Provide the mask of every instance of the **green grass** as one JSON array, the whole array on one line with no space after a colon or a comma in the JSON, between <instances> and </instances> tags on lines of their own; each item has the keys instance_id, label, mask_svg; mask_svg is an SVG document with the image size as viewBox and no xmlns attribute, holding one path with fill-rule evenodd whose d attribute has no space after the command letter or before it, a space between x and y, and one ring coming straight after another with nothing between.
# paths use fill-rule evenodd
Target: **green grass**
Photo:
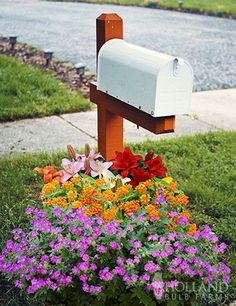
<instances>
[{"instance_id":1,"label":"green grass","mask_svg":"<svg viewBox=\"0 0 236 306\"><path fill-rule=\"evenodd\" d=\"M131 145L132 149L137 153L143 154L152 149L157 153L162 155L164 162L168 169L168 175L174 177L179 183L180 188L190 197L191 201L189 206L192 216L192 221L200 225L209 224L219 236L224 241L230 245L227 256L225 259L233 269L232 276L236 273L235 257L236 247L235 222L236 216L236 132L217 132L191 137L185 137L169 140L164 140L156 142L150 141ZM1 237L0 248L9 237L9 233L11 229L18 226L24 220L23 213L25 208L29 205L28 200L32 199L36 199L42 184L42 177L38 174L32 172L32 169L37 166L45 166L48 162L59 166L61 158L68 154L61 152L60 153L46 154L23 155L0 158L0 184L1 188L0 193L1 200L0 213ZM229 292L232 299L236 297L236 279L232 284ZM22 305L35 305L32 302L29 304L24 300ZM16 293L11 299L17 299ZM8 305L20 305L12 302L13 303Z\"/></svg>"},{"instance_id":2,"label":"green grass","mask_svg":"<svg viewBox=\"0 0 236 306\"><path fill-rule=\"evenodd\" d=\"M69 90L64 84L59 81L51 74L37 68L32 68L32 67L22 63L17 59L3 55L0 55L0 121L14 120L17 119L39 117L70 112L86 110L90 108L90 103L80 94Z\"/></svg>"},{"instance_id":3,"label":"green grass","mask_svg":"<svg viewBox=\"0 0 236 306\"><path fill-rule=\"evenodd\" d=\"M231 16L236 16L236 1L234 0L183 0L183 9L194 10L201 12L205 12L217 14L225 14ZM85 2L104 3L112 3L134 5L145 5L150 6L151 2L155 2L155 0L119 0L85 0ZM160 0L159 3L160 3L160 7L167 8L174 8L174 9L178 8L178 0ZM77 0L72 0L75 1Z\"/></svg>"}]
</instances>

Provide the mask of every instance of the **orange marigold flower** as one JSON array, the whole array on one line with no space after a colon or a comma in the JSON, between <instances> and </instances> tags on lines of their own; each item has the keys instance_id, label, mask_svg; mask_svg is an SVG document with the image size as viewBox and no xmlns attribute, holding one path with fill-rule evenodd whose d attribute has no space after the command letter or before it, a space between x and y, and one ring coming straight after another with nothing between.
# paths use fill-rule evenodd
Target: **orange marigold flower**
<instances>
[{"instance_id":1,"label":"orange marigold flower","mask_svg":"<svg viewBox=\"0 0 236 306\"><path fill-rule=\"evenodd\" d=\"M184 194L179 194L175 197L175 201L176 203L184 206L188 204L189 203L188 196L187 196Z\"/></svg>"},{"instance_id":2,"label":"orange marigold flower","mask_svg":"<svg viewBox=\"0 0 236 306\"><path fill-rule=\"evenodd\" d=\"M90 215L95 215L102 216L102 211L103 207L102 207L101 203L96 202L98 203L93 203L89 208Z\"/></svg>"},{"instance_id":3,"label":"orange marigold flower","mask_svg":"<svg viewBox=\"0 0 236 306\"><path fill-rule=\"evenodd\" d=\"M74 201L72 204L72 208L73 208L76 209L74 208L79 208L83 206L82 202L80 201Z\"/></svg>"},{"instance_id":4,"label":"orange marigold flower","mask_svg":"<svg viewBox=\"0 0 236 306\"><path fill-rule=\"evenodd\" d=\"M148 194L142 194L140 197L140 202L145 205L149 204L151 199L150 195Z\"/></svg>"},{"instance_id":5,"label":"orange marigold flower","mask_svg":"<svg viewBox=\"0 0 236 306\"><path fill-rule=\"evenodd\" d=\"M197 229L197 228L196 224L190 224L189 227L188 234L193 235L194 235Z\"/></svg>"},{"instance_id":6,"label":"orange marigold flower","mask_svg":"<svg viewBox=\"0 0 236 306\"><path fill-rule=\"evenodd\" d=\"M117 208L118 207L110 207L112 208L108 208L105 212L102 217L103 217L103 219L107 222L116 218Z\"/></svg>"},{"instance_id":7,"label":"orange marigold flower","mask_svg":"<svg viewBox=\"0 0 236 306\"><path fill-rule=\"evenodd\" d=\"M64 184L62 184L61 188L64 189L71 190L75 187L74 186L73 182L69 181L65 182Z\"/></svg>"},{"instance_id":8,"label":"orange marigold flower","mask_svg":"<svg viewBox=\"0 0 236 306\"><path fill-rule=\"evenodd\" d=\"M66 199L66 197L62 196L58 197L57 197L50 199L46 199L48 200L44 201L44 205L47 206L59 206L65 208L69 207L68 206L68 203Z\"/></svg>"},{"instance_id":9,"label":"orange marigold flower","mask_svg":"<svg viewBox=\"0 0 236 306\"><path fill-rule=\"evenodd\" d=\"M129 191L132 187L130 184L125 184L127 185L122 186L117 189L115 193L117 198L121 198L123 196L127 195Z\"/></svg>"},{"instance_id":10,"label":"orange marigold flower","mask_svg":"<svg viewBox=\"0 0 236 306\"><path fill-rule=\"evenodd\" d=\"M85 185L82 190L81 193L80 200L83 204L83 206L91 205L96 203L101 202L97 199L92 197L102 198L102 194L97 190L89 185Z\"/></svg>"},{"instance_id":11,"label":"orange marigold flower","mask_svg":"<svg viewBox=\"0 0 236 306\"><path fill-rule=\"evenodd\" d=\"M67 198L71 201L75 201L76 200L78 195L76 190L71 190L67 192Z\"/></svg>"},{"instance_id":12,"label":"orange marigold flower","mask_svg":"<svg viewBox=\"0 0 236 306\"><path fill-rule=\"evenodd\" d=\"M79 184L81 180L80 179L78 176L75 176L71 178L71 182L74 184Z\"/></svg>"},{"instance_id":13,"label":"orange marigold flower","mask_svg":"<svg viewBox=\"0 0 236 306\"><path fill-rule=\"evenodd\" d=\"M145 207L146 210L150 218L153 217L157 218L155 219L158 220L160 219L160 214L157 210L156 206L152 205L149 205Z\"/></svg>"},{"instance_id":14,"label":"orange marigold flower","mask_svg":"<svg viewBox=\"0 0 236 306\"><path fill-rule=\"evenodd\" d=\"M172 219L172 223L175 224L179 223L178 222L178 218L177 217L173 217Z\"/></svg>"},{"instance_id":15,"label":"orange marigold flower","mask_svg":"<svg viewBox=\"0 0 236 306\"><path fill-rule=\"evenodd\" d=\"M102 194L103 199L107 201L114 201L115 199L115 194L111 191L113 190L107 189L109 190L105 190Z\"/></svg>"},{"instance_id":16,"label":"orange marigold flower","mask_svg":"<svg viewBox=\"0 0 236 306\"><path fill-rule=\"evenodd\" d=\"M120 203L118 207L121 209L125 209L124 210L126 214L133 213L134 213L140 210L141 208L141 207L138 200L131 200L133 201L129 201L122 203Z\"/></svg>"},{"instance_id":17,"label":"orange marigold flower","mask_svg":"<svg viewBox=\"0 0 236 306\"><path fill-rule=\"evenodd\" d=\"M44 195L49 194L49 193L54 191L56 187L56 186L58 183L58 182L57 180L55 185L55 182L51 181L53 182L44 185L42 189L42 195Z\"/></svg>"},{"instance_id":18,"label":"orange marigold flower","mask_svg":"<svg viewBox=\"0 0 236 306\"><path fill-rule=\"evenodd\" d=\"M167 229L172 230L170 231L174 230L174 229L173 225L169 224L167 225Z\"/></svg>"},{"instance_id":19,"label":"orange marigold flower","mask_svg":"<svg viewBox=\"0 0 236 306\"><path fill-rule=\"evenodd\" d=\"M145 194L147 191L147 189L144 183L142 182L143 183L139 183L135 188L135 192L139 192L141 194Z\"/></svg>"},{"instance_id":20,"label":"orange marigold flower","mask_svg":"<svg viewBox=\"0 0 236 306\"><path fill-rule=\"evenodd\" d=\"M177 188L178 184L174 182L170 182L168 186L168 190L169 190L173 192L175 192Z\"/></svg>"},{"instance_id":21,"label":"orange marigold flower","mask_svg":"<svg viewBox=\"0 0 236 306\"><path fill-rule=\"evenodd\" d=\"M187 219L191 218L190 217L190 213L185 210L183 210L180 214L180 216L185 217Z\"/></svg>"},{"instance_id":22,"label":"orange marigold flower","mask_svg":"<svg viewBox=\"0 0 236 306\"><path fill-rule=\"evenodd\" d=\"M142 183L146 186L146 187L150 189L151 188L155 185L154 184L150 178L149 180L148 180Z\"/></svg>"},{"instance_id":23,"label":"orange marigold flower","mask_svg":"<svg viewBox=\"0 0 236 306\"><path fill-rule=\"evenodd\" d=\"M95 185L100 188L104 186L105 184L105 183L104 179L100 178L102 179L98 179L95 181Z\"/></svg>"}]
</instances>

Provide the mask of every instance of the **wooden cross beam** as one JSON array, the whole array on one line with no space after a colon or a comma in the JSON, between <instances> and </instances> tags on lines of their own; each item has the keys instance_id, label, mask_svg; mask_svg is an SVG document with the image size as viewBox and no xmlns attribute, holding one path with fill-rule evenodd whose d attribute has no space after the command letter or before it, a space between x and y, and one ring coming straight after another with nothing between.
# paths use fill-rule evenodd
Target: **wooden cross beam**
<instances>
[{"instance_id":1,"label":"wooden cross beam","mask_svg":"<svg viewBox=\"0 0 236 306\"><path fill-rule=\"evenodd\" d=\"M90 83L90 100L97 105L98 143L98 150L107 161L114 157L114 151L123 151L123 118L124 118L156 134L167 133L174 132L175 126L175 116L159 117L154 117L105 93L97 89L96 83ZM97 59L100 48L109 40L116 38L123 39L123 19L116 14L102 14L97 18L96 23L97 49Z\"/></svg>"}]
</instances>

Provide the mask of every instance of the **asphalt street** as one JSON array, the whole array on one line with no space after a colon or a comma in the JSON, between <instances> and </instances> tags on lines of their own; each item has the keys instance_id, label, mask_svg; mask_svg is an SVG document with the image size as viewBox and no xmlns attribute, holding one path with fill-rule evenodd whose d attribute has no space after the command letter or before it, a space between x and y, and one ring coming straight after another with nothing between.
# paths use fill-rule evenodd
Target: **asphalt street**
<instances>
[{"instance_id":1,"label":"asphalt street","mask_svg":"<svg viewBox=\"0 0 236 306\"><path fill-rule=\"evenodd\" d=\"M236 20L161 10L157 10L138 7L126 7L111 5L103 5L79 3L38 1L34 0L0 0L0 35L7 36L14 34L19 35L19 40L41 48L48 48L53 50L58 57L74 62L84 62L91 71L95 71L95 19L102 13L116 12L124 19L124 25L125 39L129 42L136 44L161 52L187 59L192 65L194 72L194 90L201 90L236 87Z\"/></svg>"}]
</instances>

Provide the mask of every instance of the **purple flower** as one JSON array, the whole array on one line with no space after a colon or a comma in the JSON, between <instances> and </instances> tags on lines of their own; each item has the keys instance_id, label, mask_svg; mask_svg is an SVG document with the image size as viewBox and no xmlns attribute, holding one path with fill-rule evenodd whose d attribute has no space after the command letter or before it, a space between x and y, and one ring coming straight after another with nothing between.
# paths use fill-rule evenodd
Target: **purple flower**
<instances>
[{"instance_id":1,"label":"purple flower","mask_svg":"<svg viewBox=\"0 0 236 306\"><path fill-rule=\"evenodd\" d=\"M177 287L179 285L179 281L177 280L174 280L167 282L167 287L172 288Z\"/></svg>"},{"instance_id":2,"label":"purple flower","mask_svg":"<svg viewBox=\"0 0 236 306\"><path fill-rule=\"evenodd\" d=\"M133 262L138 264L139 262L140 264L140 258L138 256L134 256L134 258Z\"/></svg>"},{"instance_id":3,"label":"purple flower","mask_svg":"<svg viewBox=\"0 0 236 306\"><path fill-rule=\"evenodd\" d=\"M165 244L166 242L166 238L164 237L160 237L159 243L160 241L161 244Z\"/></svg>"},{"instance_id":4,"label":"purple flower","mask_svg":"<svg viewBox=\"0 0 236 306\"><path fill-rule=\"evenodd\" d=\"M57 207L55 208L54 208L53 212L53 216L59 216L61 213L61 209Z\"/></svg>"},{"instance_id":5,"label":"purple flower","mask_svg":"<svg viewBox=\"0 0 236 306\"><path fill-rule=\"evenodd\" d=\"M88 276L85 274L81 274L80 276L79 274L79 279L84 283L88 280Z\"/></svg>"},{"instance_id":6,"label":"purple flower","mask_svg":"<svg viewBox=\"0 0 236 306\"><path fill-rule=\"evenodd\" d=\"M115 222L111 223L112 222L108 223L104 226L104 230L108 233L112 235L115 235L117 231L117 228L114 223Z\"/></svg>"},{"instance_id":7,"label":"purple flower","mask_svg":"<svg viewBox=\"0 0 236 306\"><path fill-rule=\"evenodd\" d=\"M28 215L32 214L35 210L35 208L26 208L25 213L27 215Z\"/></svg>"},{"instance_id":8,"label":"purple flower","mask_svg":"<svg viewBox=\"0 0 236 306\"><path fill-rule=\"evenodd\" d=\"M159 238L158 234L153 234L148 236L148 241L154 241L158 240L158 236Z\"/></svg>"},{"instance_id":9,"label":"purple flower","mask_svg":"<svg viewBox=\"0 0 236 306\"><path fill-rule=\"evenodd\" d=\"M133 243L134 247L139 248L143 247L142 246L142 242L139 240L138 240Z\"/></svg>"},{"instance_id":10,"label":"purple flower","mask_svg":"<svg viewBox=\"0 0 236 306\"><path fill-rule=\"evenodd\" d=\"M154 250L151 252L152 257L157 258L161 257L160 256L160 251Z\"/></svg>"},{"instance_id":11,"label":"purple flower","mask_svg":"<svg viewBox=\"0 0 236 306\"><path fill-rule=\"evenodd\" d=\"M189 223L188 219L186 217L182 216L183 217L178 218L178 224L184 226L188 225Z\"/></svg>"},{"instance_id":12,"label":"purple flower","mask_svg":"<svg viewBox=\"0 0 236 306\"><path fill-rule=\"evenodd\" d=\"M96 250L101 253L106 253L107 251L106 247L105 247L101 245L97 245Z\"/></svg>"},{"instance_id":13,"label":"purple flower","mask_svg":"<svg viewBox=\"0 0 236 306\"><path fill-rule=\"evenodd\" d=\"M139 222L140 221L143 221L145 218L143 214L140 214L138 217Z\"/></svg>"},{"instance_id":14,"label":"purple flower","mask_svg":"<svg viewBox=\"0 0 236 306\"><path fill-rule=\"evenodd\" d=\"M154 204L165 203L166 202L166 198L164 196L160 195L157 197L156 198L154 202Z\"/></svg>"},{"instance_id":15,"label":"purple flower","mask_svg":"<svg viewBox=\"0 0 236 306\"><path fill-rule=\"evenodd\" d=\"M190 246L186 248L185 249L186 253L189 254L196 254L198 252L198 248L195 246Z\"/></svg>"},{"instance_id":16,"label":"purple flower","mask_svg":"<svg viewBox=\"0 0 236 306\"><path fill-rule=\"evenodd\" d=\"M132 250L131 248L130 254L135 255L137 252L137 250L133 248Z\"/></svg>"},{"instance_id":17,"label":"purple flower","mask_svg":"<svg viewBox=\"0 0 236 306\"><path fill-rule=\"evenodd\" d=\"M172 218L178 216L178 213L174 211L171 211L169 214L170 217Z\"/></svg>"},{"instance_id":18,"label":"purple flower","mask_svg":"<svg viewBox=\"0 0 236 306\"><path fill-rule=\"evenodd\" d=\"M155 264L154 262L149 260L147 263L146 265L145 263L144 270L150 273L152 273L156 271L159 271L160 269L159 265Z\"/></svg>"},{"instance_id":19,"label":"purple flower","mask_svg":"<svg viewBox=\"0 0 236 306\"><path fill-rule=\"evenodd\" d=\"M123 276L125 274L125 270L124 266L116 266L114 270L114 273L118 275Z\"/></svg>"},{"instance_id":20,"label":"purple flower","mask_svg":"<svg viewBox=\"0 0 236 306\"><path fill-rule=\"evenodd\" d=\"M85 271L89 268L89 266L88 262L82 262L77 265L78 269L78 270Z\"/></svg>"},{"instance_id":21,"label":"purple flower","mask_svg":"<svg viewBox=\"0 0 236 306\"><path fill-rule=\"evenodd\" d=\"M138 275L136 274L132 274L130 278L132 282L136 282L138 279Z\"/></svg>"},{"instance_id":22,"label":"purple flower","mask_svg":"<svg viewBox=\"0 0 236 306\"><path fill-rule=\"evenodd\" d=\"M129 265L133 265L133 260L129 258L126 260L126 264Z\"/></svg>"},{"instance_id":23,"label":"purple flower","mask_svg":"<svg viewBox=\"0 0 236 306\"><path fill-rule=\"evenodd\" d=\"M97 265L93 263L90 265L90 269L94 271L97 270Z\"/></svg>"},{"instance_id":24,"label":"purple flower","mask_svg":"<svg viewBox=\"0 0 236 306\"><path fill-rule=\"evenodd\" d=\"M118 255L116 262L117 264L122 265L124 264L124 259L119 256Z\"/></svg>"},{"instance_id":25,"label":"purple flower","mask_svg":"<svg viewBox=\"0 0 236 306\"><path fill-rule=\"evenodd\" d=\"M148 282L150 279L150 275L146 273L147 274L142 274L144 275L140 276L139 280L140 278L140 281L144 282Z\"/></svg>"},{"instance_id":26,"label":"purple flower","mask_svg":"<svg viewBox=\"0 0 236 306\"><path fill-rule=\"evenodd\" d=\"M89 292L92 293L100 293L103 289L103 287L101 286L95 286L91 285L90 288Z\"/></svg>"},{"instance_id":27,"label":"purple flower","mask_svg":"<svg viewBox=\"0 0 236 306\"><path fill-rule=\"evenodd\" d=\"M176 236L176 233L174 232L172 232L168 234L168 238L170 241L174 241Z\"/></svg>"},{"instance_id":28,"label":"purple flower","mask_svg":"<svg viewBox=\"0 0 236 306\"><path fill-rule=\"evenodd\" d=\"M120 249L120 245L116 242L115 241L111 241L109 244L113 250L117 250Z\"/></svg>"},{"instance_id":29,"label":"purple flower","mask_svg":"<svg viewBox=\"0 0 236 306\"><path fill-rule=\"evenodd\" d=\"M113 274L109 271L109 267L105 267L105 268L99 271L99 278L102 280L108 281L113 279Z\"/></svg>"},{"instance_id":30,"label":"purple flower","mask_svg":"<svg viewBox=\"0 0 236 306\"><path fill-rule=\"evenodd\" d=\"M223 276L222 281L225 283L229 283L230 279L230 277L228 276Z\"/></svg>"},{"instance_id":31,"label":"purple flower","mask_svg":"<svg viewBox=\"0 0 236 306\"><path fill-rule=\"evenodd\" d=\"M127 231L128 231L132 232L133 230L133 226L130 224L128 224L127 227Z\"/></svg>"}]
</instances>

